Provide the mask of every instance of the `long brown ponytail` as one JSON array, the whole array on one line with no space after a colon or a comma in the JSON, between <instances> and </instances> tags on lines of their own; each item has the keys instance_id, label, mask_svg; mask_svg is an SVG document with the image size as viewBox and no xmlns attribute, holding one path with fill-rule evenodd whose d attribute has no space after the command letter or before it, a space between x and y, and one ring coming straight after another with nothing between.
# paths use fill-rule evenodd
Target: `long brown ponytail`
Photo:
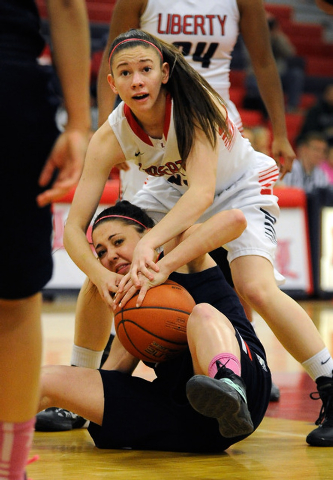
<instances>
[{"instance_id":1,"label":"long brown ponytail","mask_svg":"<svg viewBox=\"0 0 333 480\"><path fill-rule=\"evenodd\" d=\"M213 148L216 146L218 132L230 139L230 133L225 119L217 104L224 105L224 101L216 91L211 87L207 81L190 66L178 48L161 40L145 31L137 29L133 29L121 34L115 39L110 48L109 57L119 50L139 45L148 48L156 48L161 54L161 62L168 62L170 69L169 81L164 86L170 93L173 99L174 109L175 126L179 151L184 165L194 143L195 138L195 126L202 129ZM112 58L110 58L110 69L112 65Z\"/></svg>"}]
</instances>

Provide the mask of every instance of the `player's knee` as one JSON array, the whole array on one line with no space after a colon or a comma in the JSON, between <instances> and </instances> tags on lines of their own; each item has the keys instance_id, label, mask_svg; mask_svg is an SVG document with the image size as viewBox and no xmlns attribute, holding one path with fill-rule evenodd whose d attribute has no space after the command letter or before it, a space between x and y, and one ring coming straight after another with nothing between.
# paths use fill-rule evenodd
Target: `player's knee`
<instances>
[{"instance_id":1,"label":"player's knee","mask_svg":"<svg viewBox=\"0 0 333 480\"><path fill-rule=\"evenodd\" d=\"M272 299L269 286L263 282L254 280L250 282L245 283L239 287L237 287L237 291L240 295L246 302L252 306L254 305L259 306L264 305Z\"/></svg>"},{"instance_id":2,"label":"player's knee","mask_svg":"<svg viewBox=\"0 0 333 480\"><path fill-rule=\"evenodd\" d=\"M48 400L52 399L54 392L57 392L59 385L61 385L61 380L63 373L63 366L59 365L47 365L42 367L41 372L40 390L41 394L41 398L45 397L45 402L47 397Z\"/></svg>"},{"instance_id":3,"label":"player's knee","mask_svg":"<svg viewBox=\"0 0 333 480\"><path fill-rule=\"evenodd\" d=\"M216 322L216 317L217 313L216 309L209 304L205 303L202 303L195 305L190 316L189 315L187 326L187 332L197 330L201 328L209 328L210 323Z\"/></svg>"},{"instance_id":4,"label":"player's knee","mask_svg":"<svg viewBox=\"0 0 333 480\"><path fill-rule=\"evenodd\" d=\"M196 321L198 321L201 319L206 318L210 318L213 314L215 311L214 307L207 303L200 303L195 305L193 309L189 318L189 320L192 319Z\"/></svg>"},{"instance_id":5,"label":"player's knee","mask_svg":"<svg viewBox=\"0 0 333 480\"><path fill-rule=\"evenodd\" d=\"M209 337L214 336L216 337L230 335L231 331L234 338L234 328L228 319L224 315L209 304L202 303L195 306L188 320L187 327L187 337L191 352L195 351L196 345Z\"/></svg>"}]
</instances>

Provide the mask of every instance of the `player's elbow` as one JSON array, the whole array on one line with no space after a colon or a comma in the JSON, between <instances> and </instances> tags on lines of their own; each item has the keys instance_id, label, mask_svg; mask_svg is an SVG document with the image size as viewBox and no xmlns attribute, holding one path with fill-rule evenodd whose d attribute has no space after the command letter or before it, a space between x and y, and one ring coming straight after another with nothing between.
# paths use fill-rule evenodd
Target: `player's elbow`
<instances>
[{"instance_id":1,"label":"player's elbow","mask_svg":"<svg viewBox=\"0 0 333 480\"><path fill-rule=\"evenodd\" d=\"M204 189L201 193L200 197L201 199L201 203L204 208L204 211L212 205L214 201L215 193L214 189Z\"/></svg>"}]
</instances>

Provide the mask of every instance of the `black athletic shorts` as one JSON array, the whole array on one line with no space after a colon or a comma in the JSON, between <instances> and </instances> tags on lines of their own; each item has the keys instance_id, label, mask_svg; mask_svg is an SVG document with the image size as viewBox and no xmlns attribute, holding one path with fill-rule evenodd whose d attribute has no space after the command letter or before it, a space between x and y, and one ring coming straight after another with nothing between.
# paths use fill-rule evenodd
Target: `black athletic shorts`
<instances>
[{"instance_id":1,"label":"black athletic shorts","mask_svg":"<svg viewBox=\"0 0 333 480\"><path fill-rule=\"evenodd\" d=\"M0 298L13 299L28 297L40 291L51 278L53 265L51 245L52 229L52 215L50 206L39 208L36 202L36 196L44 190L38 186L38 178L48 156L59 133L54 120L59 101L52 88L54 76L50 68L38 65L33 58L24 60L0 55L0 102L2 113L0 117L0 222L1 226L0 245L1 257L0 280Z\"/></svg>"},{"instance_id":2,"label":"black athletic shorts","mask_svg":"<svg viewBox=\"0 0 333 480\"><path fill-rule=\"evenodd\" d=\"M194 375L189 349L172 361L156 364L155 369L157 378L152 382L115 371L99 370L103 382L105 402L102 427L90 422L89 431L97 447L118 449L125 448L172 451L195 452L217 452L222 451L246 437L223 438L219 432L217 420L200 415L190 405L185 394L186 382ZM247 387L248 407L256 430L264 416L269 402L271 387L271 375L266 363L265 351L246 316L235 292L227 283L218 266L195 274L172 274L170 278L184 286L192 295L197 303L210 303L224 313L234 325L241 352L242 377Z\"/></svg>"}]
</instances>

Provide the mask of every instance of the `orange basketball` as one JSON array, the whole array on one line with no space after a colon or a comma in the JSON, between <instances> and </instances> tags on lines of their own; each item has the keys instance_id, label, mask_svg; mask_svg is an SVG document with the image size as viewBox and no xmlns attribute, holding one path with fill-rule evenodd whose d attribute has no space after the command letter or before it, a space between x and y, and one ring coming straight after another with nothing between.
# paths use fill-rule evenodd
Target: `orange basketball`
<instances>
[{"instance_id":1,"label":"orange basketball","mask_svg":"<svg viewBox=\"0 0 333 480\"><path fill-rule=\"evenodd\" d=\"M187 348L187 341L186 328L188 318L195 304L194 300L187 290L175 282L167 280L164 284L151 288L147 293L142 304L138 309L136 305L136 296L132 297L123 308L118 308L115 313L115 327L118 338L127 351L140 360L157 363L172 359Z\"/></svg>"}]
</instances>

